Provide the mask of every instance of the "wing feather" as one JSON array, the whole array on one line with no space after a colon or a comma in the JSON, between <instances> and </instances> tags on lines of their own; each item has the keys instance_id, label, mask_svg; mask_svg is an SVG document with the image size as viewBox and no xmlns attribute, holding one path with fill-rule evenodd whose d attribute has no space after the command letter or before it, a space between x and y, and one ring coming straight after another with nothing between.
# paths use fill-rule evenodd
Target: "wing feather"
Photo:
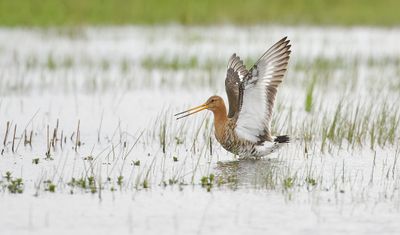
<instances>
[{"instance_id":1,"label":"wing feather","mask_svg":"<svg viewBox=\"0 0 400 235\"><path fill-rule=\"evenodd\" d=\"M233 54L229 60L228 62L227 69L227 73L225 81L225 86L226 92L228 97L229 109L228 117L233 117L238 111L239 103L239 87L241 82L248 72L246 68L243 64L243 62L240 58L240 57L235 54Z\"/></svg>"},{"instance_id":2,"label":"wing feather","mask_svg":"<svg viewBox=\"0 0 400 235\"><path fill-rule=\"evenodd\" d=\"M239 98L239 110L235 130L239 138L245 139L254 143L258 143L272 140L270 129L273 108L278 86L282 82L287 69L288 62L290 57L290 41L285 37L276 43L262 55L259 59L249 71L243 80L241 86L243 90L238 94L242 94Z\"/></svg>"}]
</instances>

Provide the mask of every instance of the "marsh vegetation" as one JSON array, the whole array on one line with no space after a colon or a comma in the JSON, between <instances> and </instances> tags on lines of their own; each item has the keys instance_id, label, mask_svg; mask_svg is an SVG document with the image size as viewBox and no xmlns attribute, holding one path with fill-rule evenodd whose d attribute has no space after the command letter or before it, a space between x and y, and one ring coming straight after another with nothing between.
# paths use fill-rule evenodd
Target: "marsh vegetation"
<instances>
[{"instance_id":1,"label":"marsh vegetation","mask_svg":"<svg viewBox=\"0 0 400 235\"><path fill-rule=\"evenodd\" d=\"M215 195L217 201L227 207L241 202L252 208L266 196L271 203L286 202L281 208L302 204L301 210L312 211L337 210L341 213L362 213L361 207L368 211L378 208L381 213L398 213L400 205L400 175L399 171L400 141L400 48L395 46L400 38L400 31L370 28L338 29L275 27L155 27L87 28L71 32L53 29L41 30L4 29L0 30L0 143L0 189L4 198L15 203L14 194L37 198L63 198L71 194L75 197L104 201L110 197L123 198L130 194L138 200L133 203L148 203L146 195L165 195L152 200L159 207L170 197L173 204L178 202L180 192L191 196L183 199L183 207L196 212L191 204L197 202L204 206L204 200ZM287 76L279 90L273 121L273 133L289 134L293 141L280 151L262 160L241 160L222 149L214 138L212 114L206 113L177 121L172 116L176 111L201 103L212 94L224 95L225 66L230 55L236 51L249 66L274 41L283 35L287 33L293 44L293 52ZM153 212L141 208L141 213L151 217ZM232 196L228 204L220 201ZM145 225L138 219L139 230ZM240 208L248 214L248 209Z\"/></svg>"}]
</instances>

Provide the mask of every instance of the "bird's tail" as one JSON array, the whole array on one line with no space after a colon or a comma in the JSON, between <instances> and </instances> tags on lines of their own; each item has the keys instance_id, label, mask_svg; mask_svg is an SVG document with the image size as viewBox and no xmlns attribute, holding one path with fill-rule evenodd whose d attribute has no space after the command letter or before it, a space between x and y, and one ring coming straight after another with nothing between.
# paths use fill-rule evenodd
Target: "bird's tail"
<instances>
[{"instance_id":1,"label":"bird's tail","mask_svg":"<svg viewBox=\"0 0 400 235\"><path fill-rule=\"evenodd\" d=\"M287 135L280 135L282 136L277 136L274 138L274 142L279 143L289 143L290 141L290 137Z\"/></svg>"}]
</instances>

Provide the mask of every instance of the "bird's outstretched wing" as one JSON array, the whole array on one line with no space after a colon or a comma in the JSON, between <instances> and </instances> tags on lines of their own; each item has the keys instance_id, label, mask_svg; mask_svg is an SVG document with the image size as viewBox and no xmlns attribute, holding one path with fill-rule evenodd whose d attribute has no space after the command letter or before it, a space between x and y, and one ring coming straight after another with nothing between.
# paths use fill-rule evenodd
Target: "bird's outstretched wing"
<instances>
[{"instance_id":1,"label":"bird's outstretched wing","mask_svg":"<svg viewBox=\"0 0 400 235\"><path fill-rule=\"evenodd\" d=\"M243 64L243 62L237 54L233 54L230 58L228 62L227 69L227 73L225 81L225 87L228 99L229 105L229 110L228 117L231 118L238 112L239 106L239 87L244 78L248 75L248 71Z\"/></svg>"},{"instance_id":2,"label":"bird's outstretched wing","mask_svg":"<svg viewBox=\"0 0 400 235\"><path fill-rule=\"evenodd\" d=\"M245 139L254 143L259 143L267 140L270 141L272 140L270 129L273 107L278 86L282 81L286 72L289 58L291 54L289 40L285 37L275 44L262 55L252 68L251 68L239 87L244 90L239 91L239 111L237 119L235 131L239 138Z\"/></svg>"}]
</instances>

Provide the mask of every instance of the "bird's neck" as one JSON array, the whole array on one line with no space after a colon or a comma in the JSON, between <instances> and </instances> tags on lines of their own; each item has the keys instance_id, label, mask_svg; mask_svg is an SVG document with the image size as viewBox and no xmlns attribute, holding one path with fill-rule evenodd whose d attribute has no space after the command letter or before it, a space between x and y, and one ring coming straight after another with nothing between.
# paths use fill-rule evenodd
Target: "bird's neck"
<instances>
[{"instance_id":1,"label":"bird's neck","mask_svg":"<svg viewBox=\"0 0 400 235\"><path fill-rule=\"evenodd\" d=\"M217 139L222 140L225 130L227 119L228 121L226 107L224 106L220 108L213 111L214 116L214 120L215 134L217 138Z\"/></svg>"}]
</instances>

